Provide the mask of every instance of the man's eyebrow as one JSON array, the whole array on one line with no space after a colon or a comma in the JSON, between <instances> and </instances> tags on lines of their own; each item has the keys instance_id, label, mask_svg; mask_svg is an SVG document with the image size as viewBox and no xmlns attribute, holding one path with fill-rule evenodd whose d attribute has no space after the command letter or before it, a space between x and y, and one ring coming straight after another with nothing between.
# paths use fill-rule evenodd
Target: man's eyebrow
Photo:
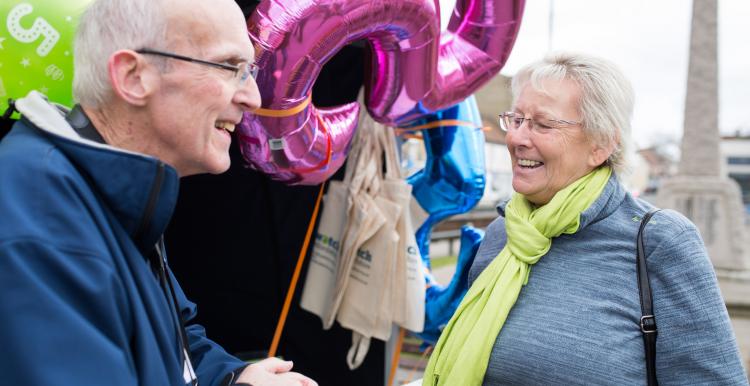
<instances>
[{"instance_id":1,"label":"man's eyebrow","mask_svg":"<svg viewBox=\"0 0 750 386\"><path fill-rule=\"evenodd\" d=\"M219 55L219 58L224 61L231 62L239 63L244 62L253 63L255 58L254 59L254 55L250 55L247 53L240 50L231 50Z\"/></svg>"},{"instance_id":2,"label":"man's eyebrow","mask_svg":"<svg viewBox=\"0 0 750 386\"><path fill-rule=\"evenodd\" d=\"M227 53L219 54L218 56L223 59L229 61L245 61L246 57L243 55L239 53L235 52L225 52Z\"/></svg>"}]
</instances>

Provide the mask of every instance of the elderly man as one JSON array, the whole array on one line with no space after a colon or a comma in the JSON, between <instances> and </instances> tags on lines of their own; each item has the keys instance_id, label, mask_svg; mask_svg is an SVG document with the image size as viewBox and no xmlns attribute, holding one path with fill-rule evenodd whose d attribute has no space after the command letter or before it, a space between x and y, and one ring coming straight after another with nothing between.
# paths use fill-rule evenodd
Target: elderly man
<instances>
[{"instance_id":1,"label":"elderly man","mask_svg":"<svg viewBox=\"0 0 750 386\"><path fill-rule=\"evenodd\" d=\"M232 0L95 0L83 16L76 36L74 93L79 104L68 112L50 104L35 91L15 104L23 116L0 145L0 343L0 377L9 385L315 385L311 379L290 371L292 363L273 358L248 366L207 339L201 326L189 323L196 313L167 267L161 235L172 214L178 190L178 177L199 173L221 173L229 167L230 135L244 112L256 109L261 102L254 78L254 53L240 9Z\"/></svg>"}]
</instances>

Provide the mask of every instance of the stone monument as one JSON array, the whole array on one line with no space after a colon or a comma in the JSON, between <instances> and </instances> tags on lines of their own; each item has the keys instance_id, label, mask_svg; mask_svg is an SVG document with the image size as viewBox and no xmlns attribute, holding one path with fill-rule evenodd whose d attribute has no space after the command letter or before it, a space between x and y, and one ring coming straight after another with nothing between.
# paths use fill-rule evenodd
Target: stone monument
<instances>
[{"instance_id":1,"label":"stone monument","mask_svg":"<svg viewBox=\"0 0 750 386\"><path fill-rule=\"evenodd\" d=\"M657 202L661 207L676 209L688 217L698 226L717 274L719 284L744 361L746 370L750 370L750 259L744 222L745 215L738 184L721 173L721 158L719 149L718 104L717 23L717 0L693 0L693 8L684 128L681 147L681 157L677 176L664 181L657 194Z\"/></svg>"},{"instance_id":2,"label":"stone monument","mask_svg":"<svg viewBox=\"0 0 750 386\"><path fill-rule=\"evenodd\" d=\"M735 181L721 174L721 159L719 147L720 136L718 124L718 74L717 51L717 0L694 0L693 7L688 76L680 163L677 175L664 181L658 192L657 201L661 207L676 209L692 220L698 226L718 275L723 276L750 270L746 232L744 224L744 213L739 186Z\"/></svg>"}]
</instances>

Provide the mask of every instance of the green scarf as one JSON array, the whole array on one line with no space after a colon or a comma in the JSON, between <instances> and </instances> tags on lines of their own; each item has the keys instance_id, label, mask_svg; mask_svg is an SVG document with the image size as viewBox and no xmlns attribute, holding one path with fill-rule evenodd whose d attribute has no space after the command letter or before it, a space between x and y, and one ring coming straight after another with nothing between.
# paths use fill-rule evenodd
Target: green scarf
<instances>
[{"instance_id":1,"label":"green scarf","mask_svg":"<svg viewBox=\"0 0 750 386\"><path fill-rule=\"evenodd\" d=\"M556 193L550 202L537 208L518 193L514 194L505 210L507 241L501 252L473 283L438 340L424 374L423 386L459 385L464 386L482 385L492 348L501 329L523 286L527 283L531 265L536 263L551 247L551 239L562 234L573 234L579 229L581 213L599 197L611 174L610 167L600 167Z\"/></svg>"}]
</instances>

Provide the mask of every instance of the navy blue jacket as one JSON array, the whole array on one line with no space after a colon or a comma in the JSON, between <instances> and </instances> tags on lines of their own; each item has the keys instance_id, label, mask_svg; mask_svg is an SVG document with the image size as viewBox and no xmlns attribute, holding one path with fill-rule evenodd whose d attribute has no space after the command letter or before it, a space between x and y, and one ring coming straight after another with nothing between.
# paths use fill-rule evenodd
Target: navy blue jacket
<instances>
[{"instance_id":1,"label":"navy blue jacket","mask_svg":"<svg viewBox=\"0 0 750 386\"><path fill-rule=\"evenodd\" d=\"M177 317L147 258L170 219L177 197L179 181L175 170L152 157L128 152L80 138L66 122L61 111L48 104L39 94L33 92L16 103L23 116L0 144L0 346L0 383L10 385L152 385L185 385ZM203 327L189 323L197 308L186 299L174 277L169 273L181 313L188 324L187 333L194 366L201 386L216 386L230 372L245 364L205 337Z\"/></svg>"}]
</instances>

